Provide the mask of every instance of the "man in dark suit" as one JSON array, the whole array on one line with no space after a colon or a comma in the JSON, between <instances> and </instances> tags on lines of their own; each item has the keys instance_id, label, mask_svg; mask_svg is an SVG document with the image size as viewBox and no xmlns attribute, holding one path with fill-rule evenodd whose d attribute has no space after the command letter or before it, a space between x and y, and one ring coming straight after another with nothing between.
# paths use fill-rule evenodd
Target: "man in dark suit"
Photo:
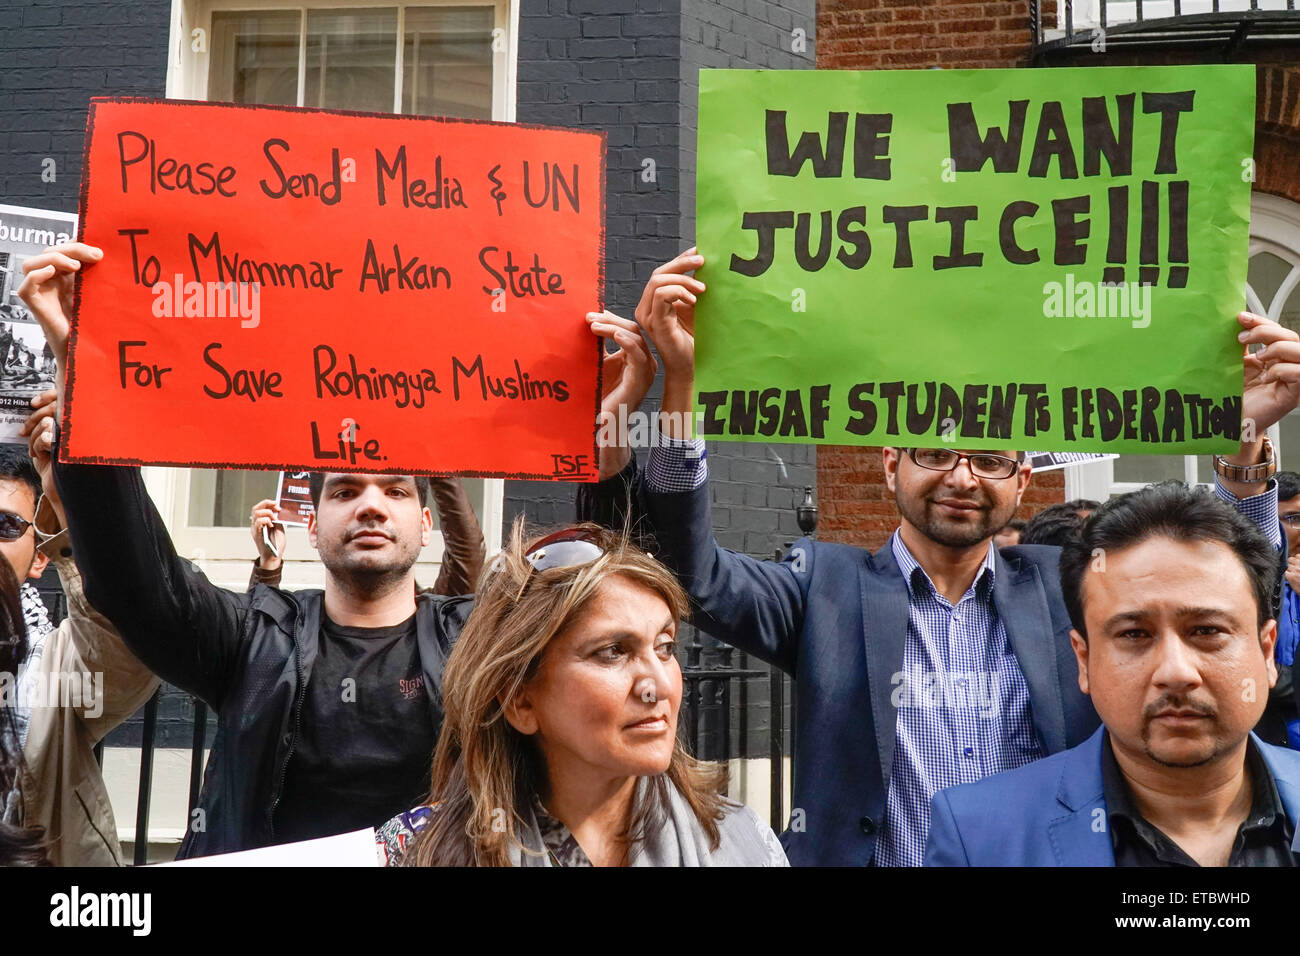
<instances>
[{"instance_id":1,"label":"man in dark suit","mask_svg":"<svg viewBox=\"0 0 1300 956\"><path fill-rule=\"evenodd\" d=\"M1074 625L1072 636L1080 688L1092 698L1105 726L1080 746L1025 767L935 794L926 863L930 865L1025 866L1295 866L1300 864L1300 753L1266 743L1253 733L1277 676L1273 654L1278 628L1271 611L1277 564L1275 545L1250 521L1202 490L1167 481L1109 501L1061 555L1062 588Z\"/></svg>"},{"instance_id":2,"label":"man in dark suit","mask_svg":"<svg viewBox=\"0 0 1300 956\"><path fill-rule=\"evenodd\" d=\"M992 548L991 538L1013 515L1031 476L1022 452L885 448L884 475L903 520L888 544L876 553L801 539L780 563L764 562L720 548L713 541L703 442L689 438L694 384L694 304L706 288L690 273L704 264L694 248L654 271L636 311L637 319L658 349L665 369L661 444L652 450L644 482L627 469L623 480L640 482L641 505L658 541L662 558L677 572L699 609L695 623L709 633L793 674L797 690L794 808L783 842L794 865L920 865L930 822L929 800L937 790L1025 764L1084 742L1098 725L1096 713L1073 679L1070 622L1059 590L1056 547ZM1292 394L1278 398L1248 359L1246 411L1259 433L1296 404ZM1220 493L1252 514L1272 514L1277 506L1263 484L1228 483ZM1241 320L1258 342L1295 336L1274 323L1252 316ZM1255 440L1226 462L1246 465L1261 461L1265 446Z\"/></svg>"}]
</instances>

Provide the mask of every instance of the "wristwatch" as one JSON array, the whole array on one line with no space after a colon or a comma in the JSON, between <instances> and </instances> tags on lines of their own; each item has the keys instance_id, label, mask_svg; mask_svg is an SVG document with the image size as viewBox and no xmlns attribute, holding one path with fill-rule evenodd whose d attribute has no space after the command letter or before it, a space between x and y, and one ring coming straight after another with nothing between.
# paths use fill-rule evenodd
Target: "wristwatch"
<instances>
[{"instance_id":1,"label":"wristwatch","mask_svg":"<svg viewBox=\"0 0 1300 956\"><path fill-rule=\"evenodd\" d=\"M1262 440L1264 461L1259 463L1248 465L1237 465L1229 463L1221 456L1214 454L1212 463L1215 473L1226 480L1243 483L1256 483L1265 481L1273 476L1277 470L1277 463L1272 443L1266 435Z\"/></svg>"}]
</instances>

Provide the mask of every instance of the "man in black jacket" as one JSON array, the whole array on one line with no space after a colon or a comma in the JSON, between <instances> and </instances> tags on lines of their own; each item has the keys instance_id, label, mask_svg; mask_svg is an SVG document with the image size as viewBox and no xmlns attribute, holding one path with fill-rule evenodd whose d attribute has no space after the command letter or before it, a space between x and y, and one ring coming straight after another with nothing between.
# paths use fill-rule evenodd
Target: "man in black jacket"
<instances>
[{"instance_id":1,"label":"man in black jacket","mask_svg":"<svg viewBox=\"0 0 1300 956\"><path fill-rule=\"evenodd\" d=\"M440 685L443 664L471 609L472 598L415 594L413 567L433 528L424 478L334 473L315 476L311 489L317 507L308 531L326 569L326 589L291 592L259 585L247 593L216 588L191 563L179 557L136 468L57 464L55 471L89 601L116 625L132 651L161 677L211 704L218 716L218 728L200 799L179 856L185 858L330 835L373 826L420 802L427 793L429 762L442 720ZM70 242L25 260L21 296L41 323L58 363L57 387L62 405L74 273L103 259L100 249ZM587 316L593 333L621 347L606 359L606 406L639 402L653 381L655 365L634 323L607 314ZM602 448L601 477L617 474L628 460L627 449Z\"/></svg>"}]
</instances>

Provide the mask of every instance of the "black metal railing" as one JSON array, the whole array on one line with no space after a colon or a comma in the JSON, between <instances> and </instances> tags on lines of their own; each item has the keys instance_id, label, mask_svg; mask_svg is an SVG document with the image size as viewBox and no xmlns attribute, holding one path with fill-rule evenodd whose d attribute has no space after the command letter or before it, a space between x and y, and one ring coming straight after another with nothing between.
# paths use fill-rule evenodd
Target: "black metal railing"
<instances>
[{"instance_id":1,"label":"black metal railing","mask_svg":"<svg viewBox=\"0 0 1300 956\"><path fill-rule=\"evenodd\" d=\"M748 655L722 644L710 648L694 639L686 645L683 672L683 698L678 730L691 752L702 760L725 761L735 758L764 758L769 760L770 826L779 833L784 827L784 759L790 748L785 741L793 729L786 726L786 696L794 691L783 671L762 663L751 664Z\"/></svg>"},{"instance_id":2,"label":"black metal railing","mask_svg":"<svg viewBox=\"0 0 1300 956\"><path fill-rule=\"evenodd\" d=\"M1090 51L1098 52L1177 47L1209 48L1229 57L1247 44L1300 40L1300 11L1295 0L1245 0L1235 3L1224 0L1100 0L1086 4L1063 0L1053 3L1031 0L1030 9L1031 44L1035 63L1055 53Z\"/></svg>"},{"instance_id":3,"label":"black metal railing","mask_svg":"<svg viewBox=\"0 0 1300 956\"><path fill-rule=\"evenodd\" d=\"M147 864L149 842L148 835L152 792L154 755L158 732L158 711L164 688L159 687L140 711L142 721L134 838L133 865ZM206 704L197 698L187 697L189 708L193 713L187 810L186 814L187 826L193 825L203 774L209 710ZM102 767L104 745L102 741L95 748L95 756Z\"/></svg>"}]
</instances>

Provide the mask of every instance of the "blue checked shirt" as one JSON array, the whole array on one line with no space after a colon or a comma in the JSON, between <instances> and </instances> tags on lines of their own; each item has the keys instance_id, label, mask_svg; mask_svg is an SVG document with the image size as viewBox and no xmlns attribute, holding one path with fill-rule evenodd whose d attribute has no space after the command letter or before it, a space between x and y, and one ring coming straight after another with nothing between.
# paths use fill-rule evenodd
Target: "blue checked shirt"
<instances>
[{"instance_id":1,"label":"blue checked shirt","mask_svg":"<svg viewBox=\"0 0 1300 956\"><path fill-rule=\"evenodd\" d=\"M955 605L942 596L895 532L889 543L909 591L909 617L901 672L893 675L891 703L897 710L895 749L888 787L886 822L877 841L874 863L883 866L921 866L930 824L929 803L936 791L1021 766L1047 755L1033 728L1028 687L992 598L996 564L992 545L971 586ZM659 444L650 451L646 478L651 491L665 493L693 491L707 481L707 465L703 439L677 441L658 435ZM1275 482L1270 481L1265 493L1241 500L1216 482L1215 494L1256 523L1280 551L1282 544Z\"/></svg>"},{"instance_id":2,"label":"blue checked shirt","mask_svg":"<svg viewBox=\"0 0 1300 956\"><path fill-rule=\"evenodd\" d=\"M972 585L954 606L938 591L895 531L889 544L910 591L908 625L901 672L893 676L891 701L897 712L895 751L888 788L886 823L876 844L875 863L882 866L921 866L930 824L929 803L936 791L1021 766L1047 755L1036 736L1030 712L1029 689L992 599L996 559L992 543Z\"/></svg>"}]
</instances>

